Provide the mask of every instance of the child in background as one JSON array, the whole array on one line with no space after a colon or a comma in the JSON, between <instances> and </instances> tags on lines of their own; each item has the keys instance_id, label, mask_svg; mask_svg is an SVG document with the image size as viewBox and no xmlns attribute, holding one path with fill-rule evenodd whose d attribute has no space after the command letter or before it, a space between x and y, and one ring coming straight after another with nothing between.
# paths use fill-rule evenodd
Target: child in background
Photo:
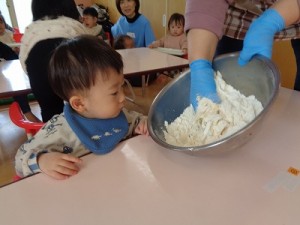
<instances>
[{"instance_id":1,"label":"child in background","mask_svg":"<svg viewBox=\"0 0 300 225\"><path fill-rule=\"evenodd\" d=\"M183 15L178 13L173 13L175 14L172 14L168 22L168 32L166 36L156 41L149 45L150 48L154 48L161 47L176 49L181 49L185 55L187 52L187 38L185 32L184 34L185 19Z\"/></svg>"},{"instance_id":2,"label":"child in background","mask_svg":"<svg viewBox=\"0 0 300 225\"><path fill-rule=\"evenodd\" d=\"M109 42L107 39L107 37L101 25L97 23L98 19L98 13L96 9L92 7L88 7L83 10L83 24L90 29L94 29L97 34L96 36L103 40L109 44Z\"/></svg>"},{"instance_id":3,"label":"child in background","mask_svg":"<svg viewBox=\"0 0 300 225\"><path fill-rule=\"evenodd\" d=\"M127 35L120 35L114 40L114 44L113 46L115 50L126 49L135 48L135 45L134 40L131 36ZM139 87L142 85L142 77L140 76L134 76L130 77L127 77L127 79L132 86ZM146 82L147 84L153 82L155 79L156 81L157 75L155 74L151 74L147 75L147 80Z\"/></svg>"},{"instance_id":4,"label":"child in background","mask_svg":"<svg viewBox=\"0 0 300 225\"><path fill-rule=\"evenodd\" d=\"M49 82L54 89L57 95L67 102L64 107L64 113L53 116L35 136L20 147L16 155L15 161L16 171L18 176L23 177L40 171L56 179L65 179L78 173L80 168L79 164L83 161L79 157L89 152L97 154L104 154L112 151L121 140L139 134L148 135L147 122L147 117L133 111L129 112L123 108L125 103L125 96L123 90L124 79L123 72L123 64L121 55L96 37L89 35L84 35L67 40L61 43L54 52L51 58L49 66Z\"/></svg>"},{"instance_id":5,"label":"child in background","mask_svg":"<svg viewBox=\"0 0 300 225\"><path fill-rule=\"evenodd\" d=\"M121 35L117 37L114 42L114 49L118 50L119 49L124 49L133 48L135 47L134 43L134 39L128 35Z\"/></svg>"},{"instance_id":6,"label":"child in background","mask_svg":"<svg viewBox=\"0 0 300 225\"><path fill-rule=\"evenodd\" d=\"M15 43L15 41L13 37L13 32L11 30L7 29L8 27L4 18L2 14L0 14L0 41L3 43L7 45L8 44ZM15 48L12 48L17 55L19 52L19 48L17 47L13 47Z\"/></svg>"}]
</instances>

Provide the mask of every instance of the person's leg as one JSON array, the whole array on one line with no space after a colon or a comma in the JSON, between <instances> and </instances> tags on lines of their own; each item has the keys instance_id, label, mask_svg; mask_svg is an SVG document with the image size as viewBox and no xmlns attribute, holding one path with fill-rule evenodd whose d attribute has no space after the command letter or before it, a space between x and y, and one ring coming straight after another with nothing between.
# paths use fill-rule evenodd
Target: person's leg
<instances>
[{"instance_id":1,"label":"person's leg","mask_svg":"<svg viewBox=\"0 0 300 225\"><path fill-rule=\"evenodd\" d=\"M21 95L15 96L13 97L14 101L18 102L22 111L22 112L29 121L34 122L40 122L40 121L31 111L31 110L27 97L26 93L25 95Z\"/></svg>"},{"instance_id":2,"label":"person's leg","mask_svg":"<svg viewBox=\"0 0 300 225\"><path fill-rule=\"evenodd\" d=\"M38 42L31 50L28 55L26 62L26 66L29 78L32 91L41 108L41 113L43 122L46 122L51 119L54 115L59 114L63 112L64 103L62 99L57 96L52 89L49 83L48 78L48 66L53 50L62 42L63 38L56 38L54 39L49 39Z\"/></svg>"},{"instance_id":3,"label":"person's leg","mask_svg":"<svg viewBox=\"0 0 300 225\"><path fill-rule=\"evenodd\" d=\"M243 40L234 39L226 36L223 36L218 43L215 55L216 56L223 54L234 52L241 51L243 46Z\"/></svg>"},{"instance_id":4,"label":"person's leg","mask_svg":"<svg viewBox=\"0 0 300 225\"><path fill-rule=\"evenodd\" d=\"M33 78L30 79L30 82L32 90L36 99L39 104L41 111L42 118L43 122L46 122L54 116L54 115L62 113L63 111L64 104L62 99L57 96L52 90L48 83L47 76L43 79L41 76L39 79Z\"/></svg>"},{"instance_id":5,"label":"person's leg","mask_svg":"<svg viewBox=\"0 0 300 225\"><path fill-rule=\"evenodd\" d=\"M300 64L300 39L293 39L292 41L291 39L291 44L293 49L296 61L296 76L294 86L294 90L300 91L300 70L298 69Z\"/></svg>"}]
</instances>

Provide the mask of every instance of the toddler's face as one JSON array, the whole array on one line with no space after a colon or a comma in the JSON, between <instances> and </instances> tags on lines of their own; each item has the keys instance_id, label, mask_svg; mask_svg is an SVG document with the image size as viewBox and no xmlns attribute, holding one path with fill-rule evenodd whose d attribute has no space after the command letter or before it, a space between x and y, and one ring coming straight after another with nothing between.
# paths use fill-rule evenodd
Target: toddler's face
<instances>
[{"instance_id":1,"label":"toddler's face","mask_svg":"<svg viewBox=\"0 0 300 225\"><path fill-rule=\"evenodd\" d=\"M134 42L134 40L132 39L126 38L124 41L124 45L126 49L133 48L135 47Z\"/></svg>"},{"instance_id":2,"label":"toddler's face","mask_svg":"<svg viewBox=\"0 0 300 225\"><path fill-rule=\"evenodd\" d=\"M125 95L123 91L124 78L123 74L118 74L115 70L111 69L109 72L109 80L103 80L100 73L95 84L88 92L84 98L85 106L85 111L83 116L90 118L95 118L104 119L113 118L119 115L120 112L124 106L125 102Z\"/></svg>"},{"instance_id":3,"label":"toddler's face","mask_svg":"<svg viewBox=\"0 0 300 225\"><path fill-rule=\"evenodd\" d=\"M5 32L5 23L4 22L0 20L0 35L3 35Z\"/></svg>"},{"instance_id":4,"label":"toddler's face","mask_svg":"<svg viewBox=\"0 0 300 225\"><path fill-rule=\"evenodd\" d=\"M96 26L97 24L97 18L89 15L83 15L83 24L87 27L92 28Z\"/></svg>"},{"instance_id":5,"label":"toddler's face","mask_svg":"<svg viewBox=\"0 0 300 225\"><path fill-rule=\"evenodd\" d=\"M176 21L174 21L170 23L169 32L172 36L181 36L179 35L183 34L184 30L184 28L182 24L176 23L174 22Z\"/></svg>"}]
</instances>

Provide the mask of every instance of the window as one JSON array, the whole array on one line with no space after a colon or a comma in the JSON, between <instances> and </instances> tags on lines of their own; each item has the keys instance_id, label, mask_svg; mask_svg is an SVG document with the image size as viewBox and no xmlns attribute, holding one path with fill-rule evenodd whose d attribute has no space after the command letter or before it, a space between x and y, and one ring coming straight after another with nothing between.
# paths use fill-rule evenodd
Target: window
<instances>
[{"instance_id":1,"label":"window","mask_svg":"<svg viewBox=\"0 0 300 225\"><path fill-rule=\"evenodd\" d=\"M24 33L26 27L32 22L31 1L32 0L6 0L6 4L3 0L1 2L1 10L8 24L12 25L14 27L18 27L21 33ZM7 14L6 16L4 13L5 11Z\"/></svg>"},{"instance_id":2,"label":"window","mask_svg":"<svg viewBox=\"0 0 300 225\"><path fill-rule=\"evenodd\" d=\"M12 24L8 8L7 9L6 1L0 0L0 6L1 12L5 20L8 25L12 26Z\"/></svg>"},{"instance_id":3,"label":"window","mask_svg":"<svg viewBox=\"0 0 300 225\"><path fill-rule=\"evenodd\" d=\"M31 2L31 0L13 0L14 7L16 16L16 20L20 31L22 33L24 33L25 29L32 21Z\"/></svg>"}]
</instances>

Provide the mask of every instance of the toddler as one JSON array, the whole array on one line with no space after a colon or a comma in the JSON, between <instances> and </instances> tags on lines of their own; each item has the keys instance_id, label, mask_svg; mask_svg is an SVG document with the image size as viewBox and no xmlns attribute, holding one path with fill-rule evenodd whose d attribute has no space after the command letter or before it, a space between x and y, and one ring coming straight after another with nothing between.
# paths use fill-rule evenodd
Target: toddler
<instances>
[{"instance_id":1,"label":"toddler","mask_svg":"<svg viewBox=\"0 0 300 225\"><path fill-rule=\"evenodd\" d=\"M53 116L35 136L20 147L15 158L15 164L17 175L23 177L40 171L56 179L65 179L78 173L81 160L79 157L89 152L97 154L104 154L113 150L120 141L138 134L148 135L147 122L147 117L133 111L129 112L123 108L125 103L125 96L122 88L124 83L122 56L97 37L84 35L62 42L56 49L51 58L49 66L49 81L58 96L66 102L63 113L58 115Z\"/></svg>"},{"instance_id":2,"label":"toddler","mask_svg":"<svg viewBox=\"0 0 300 225\"><path fill-rule=\"evenodd\" d=\"M101 25L97 23L98 19L98 13L96 9L92 7L88 7L83 10L83 19L82 17L83 23L87 28L92 29L93 29L99 38L105 40L106 43L110 43L107 41L107 37Z\"/></svg>"},{"instance_id":3,"label":"toddler","mask_svg":"<svg viewBox=\"0 0 300 225\"><path fill-rule=\"evenodd\" d=\"M2 14L0 14L0 41L5 44L7 45L8 44L15 43L15 41L13 37L13 32L11 30L7 29L7 25L5 20ZM16 52L17 55L19 52L19 48L17 47L13 47L15 48L11 48Z\"/></svg>"},{"instance_id":4,"label":"toddler","mask_svg":"<svg viewBox=\"0 0 300 225\"><path fill-rule=\"evenodd\" d=\"M131 36L127 35L120 35L115 39L114 44L113 46L115 50L126 49L135 48L135 45L134 40ZM142 84L142 77L140 76L134 76L130 77L127 77L127 79L132 86L141 86ZM157 76L155 73L154 73L147 75L147 79L146 83L148 84L156 80Z\"/></svg>"},{"instance_id":5,"label":"toddler","mask_svg":"<svg viewBox=\"0 0 300 225\"><path fill-rule=\"evenodd\" d=\"M126 49L133 48L135 47L134 43L134 39L128 35L122 35L118 36L114 42L114 49L118 50L119 49Z\"/></svg>"},{"instance_id":6,"label":"toddler","mask_svg":"<svg viewBox=\"0 0 300 225\"><path fill-rule=\"evenodd\" d=\"M178 13L173 13L175 14L172 14L168 22L168 32L166 36L156 41L149 45L150 48L164 47L166 48L181 49L185 55L187 52L187 40L186 35L184 32L185 19L183 15Z\"/></svg>"}]
</instances>

